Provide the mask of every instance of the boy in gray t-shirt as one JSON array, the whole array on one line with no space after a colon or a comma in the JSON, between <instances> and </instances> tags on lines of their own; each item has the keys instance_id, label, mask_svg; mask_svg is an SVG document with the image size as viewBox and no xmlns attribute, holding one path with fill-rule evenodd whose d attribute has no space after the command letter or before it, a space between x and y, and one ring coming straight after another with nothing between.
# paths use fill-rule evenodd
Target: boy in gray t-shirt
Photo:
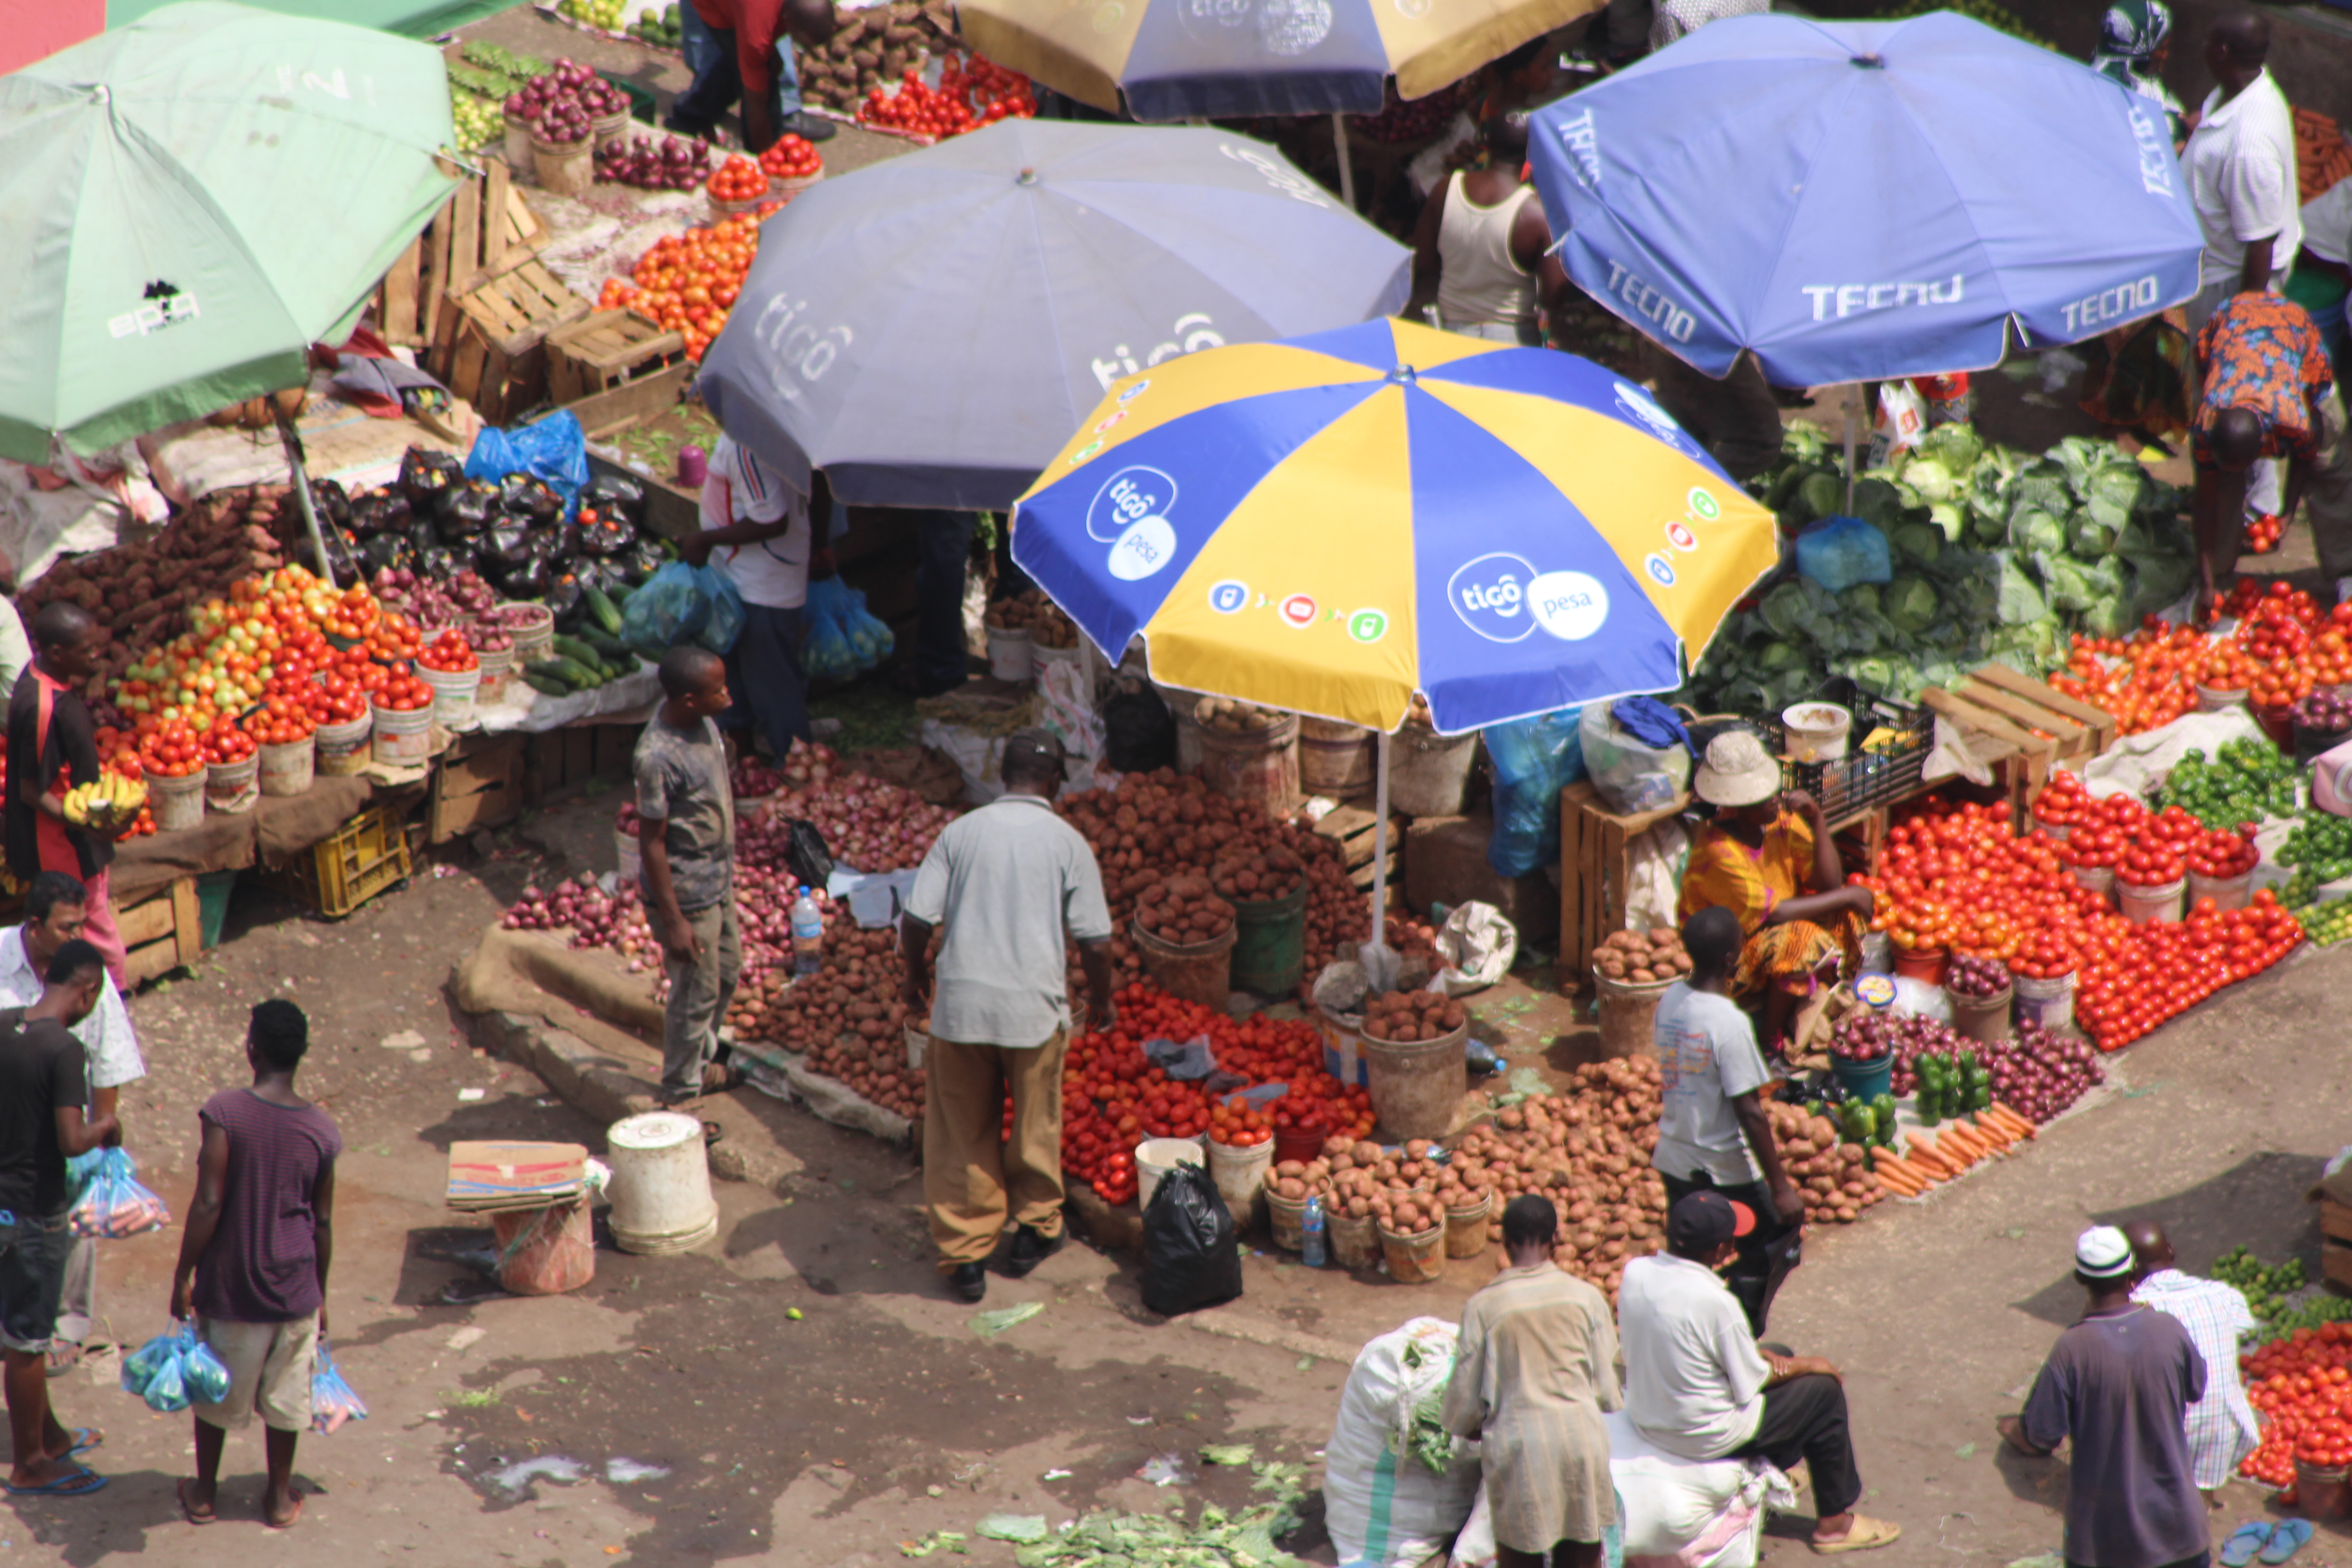
<instances>
[{"instance_id":1,"label":"boy in gray t-shirt","mask_svg":"<svg viewBox=\"0 0 2352 1568\"><path fill-rule=\"evenodd\" d=\"M713 720L730 704L722 659L698 646L672 648L659 666L665 700L641 734L634 754L641 857L641 884L647 918L663 951L670 988L665 1018L664 1068L660 1095L666 1103L679 1103L734 1082L732 1072L719 1062L718 1026L726 1015L740 973L741 949L733 888L734 815L725 748Z\"/></svg>"}]
</instances>

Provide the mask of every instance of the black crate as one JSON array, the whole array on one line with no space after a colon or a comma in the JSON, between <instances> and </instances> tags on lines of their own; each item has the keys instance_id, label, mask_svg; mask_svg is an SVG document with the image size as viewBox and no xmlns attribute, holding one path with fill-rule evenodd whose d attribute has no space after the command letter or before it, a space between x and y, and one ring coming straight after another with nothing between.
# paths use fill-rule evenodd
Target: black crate
<instances>
[{"instance_id":1,"label":"black crate","mask_svg":"<svg viewBox=\"0 0 2352 1568\"><path fill-rule=\"evenodd\" d=\"M1846 756L1826 763L1784 762L1784 786L1811 793L1822 805L1825 820L1835 824L1907 797L1916 791L1934 737L1934 712L1865 696L1841 679L1825 684L1813 700L1839 703L1854 714ZM1894 731L1896 739L1883 752L1864 752L1862 742L1881 727Z\"/></svg>"}]
</instances>

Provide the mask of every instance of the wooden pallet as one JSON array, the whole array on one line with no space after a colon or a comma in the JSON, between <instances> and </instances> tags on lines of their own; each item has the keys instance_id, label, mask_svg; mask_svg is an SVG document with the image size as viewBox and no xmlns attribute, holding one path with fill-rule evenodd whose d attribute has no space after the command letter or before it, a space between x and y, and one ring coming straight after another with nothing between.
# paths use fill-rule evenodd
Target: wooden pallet
<instances>
[{"instance_id":1,"label":"wooden pallet","mask_svg":"<svg viewBox=\"0 0 2352 1568\"><path fill-rule=\"evenodd\" d=\"M527 737L515 734L471 736L460 739L443 758L434 773L426 813L426 842L437 845L479 828L500 826L518 818L522 812Z\"/></svg>"},{"instance_id":2,"label":"wooden pallet","mask_svg":"<svg viewBox=\"0 0 2352 1568\"><path fill-rule=\"evenodd\" d=\"M656 321L626 308L597 311L547 333L549 389L551 401L563 405L656 374L667 365L683 359L687 343L682 332L664 330Z\"/></svg>"},{"instance_id":3,"label":"wooden pallet","mask_svg":"<svg viewBox=\"0 0 2352 1568\"><path fill-rule=\"evenodd\" d=\"M1629 843L1659 823L1679 815L1688 804L1687 795L1667 806L1629 815L1610 814L1591 784L1580 782L1565 786L1560 797L1561 828L1559 981L1562 991L1571 994L1591 985L1592 952L1612 932L1623 928L1629 894Z\"/></svg>"},{"instance_id":4,"label":"wooden pallet","mask_svg":"<svg viewBox=\"0 0 2352 1568\"><path fill-rule=\"evenodd\" d=\"M1369 796L1339 805L1312 826L1316 835L1338 842L1353 887L1368 894L1371 888L1378 819ZM1387 883L1392 903L1402 896L1402 850L1405 838L1406 818L1392 812L1388 840Z\"/></svg>"},{"instance_id":5,"label":"wooden pallet","mask_svg":"<svg viewBox=\"0 0 2352 1568\"><path fill-rule=\"evenodd\" d=\"M181 877L140 902L115 911L118 931L128 952L126 972L129 984L132 988L194 962L202 950L200 907L194 876Z\"/></svg>"},{"instance_id":6,"label":"wooden pallet","mask_svg":"<svg viewBox=\"0 0 2352 1568\"><path fill-rule=\"evenodd\" d=\"M1972 750L1995 767L1996 776L2010 797L2014 830L2027 832L2029 805L2059 763L2087 760L2105 752L2118 737L2115 716L1995 662L1971 672L1948 691L1931 688L1922 693L1921 702L1955 724L1983 738Z\"/></svg>"},{"instance_id":7,"label":"wooden pallet","mask_svg":"<svg viewBox=\"0 0 2352 1568\"><path fill-rule=\"evenodd\" d=\"M447 295L470 292L486 282L534 258L549 241L550 232L530 208L502 159L485 157L485 174L463 181L424 231L394 262L380 286L377 300L377 328L389 344L421 347L436 343Z\"/></svg>"},{"instance_id":8,"label":"wooden pallet","mask_svg":"<svg viewBox=\"0 0 2352 1568\"><path fill-rule=\"evenodd\" d=\"M576 295L536 260L530 260L447 301L430 363L456 396L469 402L491 424L502 424L544 396L546 368L545 337L550 331L587 316L592 303Z\"/></svg>"}]
</instances>

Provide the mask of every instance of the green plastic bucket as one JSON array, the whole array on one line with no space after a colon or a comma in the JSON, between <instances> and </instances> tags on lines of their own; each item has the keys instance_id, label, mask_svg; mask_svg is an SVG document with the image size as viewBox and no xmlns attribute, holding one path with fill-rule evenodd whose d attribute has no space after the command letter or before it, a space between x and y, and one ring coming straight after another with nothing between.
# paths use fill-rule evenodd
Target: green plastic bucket
<instances>
[{"instance_id":1,"label":"green plastic bucket","mask_svg":"<svg viewBox=\"0 0 2352 1568\"><path fill-rule=\"evenodd\" d=\"M1234 988L1266 996L1281 997L1295 992L1303 978L1305 926L1303 919L1308 888L1303 877L1298 886L1282 899L1265 901L1235 901L1236 938L1231 959L1231 983Z\"/></svg>"},{"instance_id":2,"label":"green plastic bucket","mask_svg":"<svg viewBox=\"0 0 2352 1568\"><path fill-rule=\"evenodd\" d=\"M200 874L196 879L201 946L208 951L221 945L231 896L237 876L236 869Z\"/></svg>"}]
</instances>

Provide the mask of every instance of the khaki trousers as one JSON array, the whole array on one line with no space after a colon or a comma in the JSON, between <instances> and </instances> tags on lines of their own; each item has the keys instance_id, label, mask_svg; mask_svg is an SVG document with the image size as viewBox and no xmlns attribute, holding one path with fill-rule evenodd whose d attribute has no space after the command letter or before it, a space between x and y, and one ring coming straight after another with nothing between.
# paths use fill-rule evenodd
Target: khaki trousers
<instances>
[{"instance_id":1,"label":"khaki trousers","mask_svg":"<svg viewBox=\"0 0 2352 1568\"><path fill-rule=\"evenodd\" d=\"M1018 1048L932 1038L925 1056L924 1191L943 1273L963 1264L982 1262L992 1253L1009 1217L1049 1238L1061 1234L1064 1185L1060 1164L1061 1075L1068 1038L1064 1027L1036 1047ZM1013 1110L1011 1139L1003 1136L1003 1103L1009 1084Z\"/></svg>"}]
</instances>

